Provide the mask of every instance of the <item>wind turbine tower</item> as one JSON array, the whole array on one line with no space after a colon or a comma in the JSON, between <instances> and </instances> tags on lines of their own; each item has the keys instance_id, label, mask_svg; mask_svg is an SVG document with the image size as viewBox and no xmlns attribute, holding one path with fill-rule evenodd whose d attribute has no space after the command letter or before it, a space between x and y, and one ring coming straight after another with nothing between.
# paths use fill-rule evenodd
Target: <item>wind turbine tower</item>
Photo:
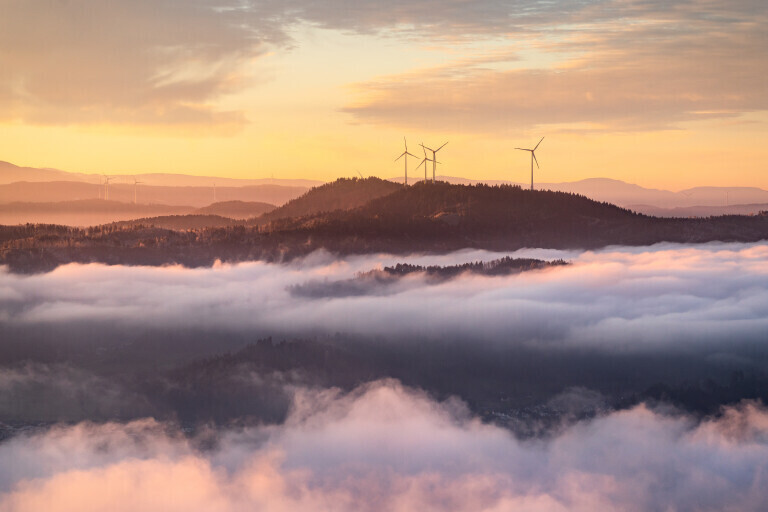
<instances>
[{"instance_id":1,"label":"wind turbine tower","mask_svg":"<svg viewBox=\"0 0 768 512\"><path fill-rule=\"evenodd\" d=\"M541 168L540 167L537 160L535 155L535 151L543 141L544 137L542 137L538 144L532 149L520 148L515 148L516 150L520 150L527 151L531 153L531 190L535 189L534 188L533 175L533 165L535 160L537 168Z\"/></svg>"},{"instance_id":2,"label":"wind turbine tower","mask_svg":"<svg viewBox=\"0 0 768 512\"><path fill-rule=\"evenodd\" d=\"M421 145L423 149L424 154L424 158L416 168L416 170L423 165L424 165L425 178L424 181L426 183L428 182L427 173L427 162L431 161L427 156L425 146L424 148L423 143Z\"/></svg>"},{"instance_id":3,"label":"wind turbine tower","mask_svg":"<svg viewBox=\"0 0 768 512\"><path fill-rule=\"evenodd\" d=\"M137 181L135 177L134 178L134 205L137 204L137 186L138 184L142 184L145 182Z\"/></svg>"},{"instance_id":4,"label":"wind turbine tower","mask_svg":"<svg viewBox=\"0 0 768 512\"><path fill-rule=\"evenodd\" d=\"M407 164L407 160L408 156L417 157L409 152L407 148L407 141L404 136L404 140L405 150L399 157L395 159L395 163L399 159L404 157L404 162L405 172L404 183L406 187L408 184L408 176L407 171L408 167Z\"/></svg>"},{"instance_id":5,"label":"wind turbine tower","mask_svg":"<svg viewBox=\"0 0 768 512\"><path fill-rule=\"evenodd\" d=\"M431 160L433 164L433 178L432 182L435 183L436 166L438 162L437 163L436 157L436 153L441 150L444 146L448 144L448 142L445 143L435 150L432 149L423 145L423 143L420 145L425 149L431 151L432 153L433 158Z\"/></svg>"},{"instance_id":6,"label":"wind turbine tower","mask_svg":"<svg viewBox=\"0 0 768 512\"><path fill-rule=\"evenodd\" d=\"M105 201L109 199L108 192L109 183L113 178L110 177L104 174L105 197Z\"/></svg>"}]
</instances>

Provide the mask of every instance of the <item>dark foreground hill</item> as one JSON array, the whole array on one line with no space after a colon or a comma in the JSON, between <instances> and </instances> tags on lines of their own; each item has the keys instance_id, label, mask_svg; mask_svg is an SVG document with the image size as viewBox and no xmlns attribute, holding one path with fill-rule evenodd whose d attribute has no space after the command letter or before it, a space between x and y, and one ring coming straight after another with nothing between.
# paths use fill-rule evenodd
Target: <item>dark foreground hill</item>
<instances>
[{"instance_id":1,"label":"dark foreground hill","mask_svg":"<svg viewBox=\"0 0 768 512\"><path fill-rule=\"evenodd\" d=\"M0 262L19 272L45 271L65 262L93 262L154 265L177 263L189 266L208 266L219 260L232 262L252 260L285 261L321 249L341 254L380 252L403 254L417 252L444 252L467 248L509 251L527 247L570 249L589 249L612 245L647 245L660 242L697 243L713 241L734 241L747 242L768 239L768 216L726 216L702 219L666 219L644 216L625 209L569 193L525 190L512 186L471 186L420 183L411 187L396 186L397 190L354 208L274 220L260 225L178 231L153 227L108 225L84 229L39 225L0 228ZM366 180L343 180L342 187L366 186Z\"/></svg>"}]
</instances>

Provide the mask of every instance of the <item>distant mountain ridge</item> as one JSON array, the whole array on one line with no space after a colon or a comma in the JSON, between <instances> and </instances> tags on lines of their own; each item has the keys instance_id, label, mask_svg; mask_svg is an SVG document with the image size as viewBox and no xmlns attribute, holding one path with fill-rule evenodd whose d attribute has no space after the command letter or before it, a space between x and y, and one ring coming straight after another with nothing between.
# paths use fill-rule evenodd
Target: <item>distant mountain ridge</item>
<instances>
[{"instance_id":1,"label":"distant mountain ridge","mask_svg":"<svg viewBox=\"0 0 768 512\"><path fill-rule=\"evenodd\" d=\"M134 178L153 186L210 187L214 186L233 187L267 185L277 185L310 188L324 183L323 181L306 179L258 178L234 178L167 173L84 173L63 171L59 169L23 167L4 161L0 161L0 184L8 184L21 181L30 182L65 181L72 181L96 184L102 183L104 174L121 181L125 184L131 184Z\"/></svg>"},{"instance_id":2,"label":"distant mountain ridge","mask_svg":"<svg viewBox=\"0 0 768 512\"><path fill-rule=\"evenodd\" d=\"M305 193L308 189L304 187L292 187L277 185L265 185L234 187L216 187L215 194L212 187L177 187L153 186L142 184L136 187L132 184L109 184L109 199L125 203L133 203L135 196L138 204L162 204L172 206L206 207L215 202L233 201L257 202L280 205ZM0 203L23 202L42 203L92 199L96 200L105 196L104 185L70 181L57 182L17 182L10 184L0 185Z\"/></svg>"},{"instance_id":3,"label":"distant mountain ridge","mask_svg":"<svg viewBox=\"0 0 768 512\"><path fill-rule=\"evenodd\" d=\"M138 204L101 199L85 199L81 200L42 203L26 202L0 203L0 224L10 225L31 223L54 224L83 227L118 222L130 222L150 224L171 229L190 229L198 227L219 227L235 225L246 219L256 217L270 211L274 210L275 206L269 203L234 201L214 203L206 207L200 208L184 205ZM187 222L177 219L167 220L168 216L178 217L189 216L197 219L190 218Z\"/></svg>"},{"instance_id":4,"label":"distant mountain ridge","mask_svg":"<svg viewBox=\"0 0 768 512\"><path fill-rule=\"evenodd\" d=\"M187 214L193 210L191 206L178 205L136 204L109 200L91 199L39 203L31 202L15 202L0 204L0 224L10 225L32 223L57 224L82 227L113 222L142 217L178 214Z\"/></svg>"}]
</instances>

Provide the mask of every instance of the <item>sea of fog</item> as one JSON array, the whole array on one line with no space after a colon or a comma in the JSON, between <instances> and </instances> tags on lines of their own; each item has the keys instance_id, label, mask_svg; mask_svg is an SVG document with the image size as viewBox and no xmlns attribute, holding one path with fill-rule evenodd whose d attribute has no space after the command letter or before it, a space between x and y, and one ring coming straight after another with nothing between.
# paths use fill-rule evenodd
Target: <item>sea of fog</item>
<instances>
[{"instance_id":1,"label":"sea of fog","mask_svg":"<svg viewBox=\"0 0 768 512\"><path fill-rule=\"evenodd\" d=\"M641 350L671 343L678 347L735 340L742 342L762 341L768 331L768 243L698 245L659 244L649 247L612 247L597 251L523 250L511 253L463 251L442 255L372 255L337 258L321 252L285 265L257 262L192 269L177 266L139 267L69 264L48 273L28 276L0 272L0 321L7 325L57 326L69 322L107 322L111 324L183 328L217 328L259 334L300 335L337 332L365 336L417 335L430 339L458 339L501 344L572 344L624 350ZM405 262L422 265L447 265L495 259L504 256L568 260L571 265L501 277L466 275L436 284L414 274L389 287L372 280L354 295L335 295L334 283L354 278L357 273ZM311 285L314 294L296 292Z\"/></svg>"},{"instance_id":2,"label":"sea of fog","mask_svg":"<svg viewBox=\"0 0 768 512\"><path fill-rule=\"evenodd\" d=\"M147 417L121 421L69 421L31 429L0 442L0 511L68 511L426 511L763 510L768 500L768 410L759 402L743 401L702 419L668 407L641 404L563 423L543 436L522 438L504 427L481 420L460 398L437 396L387 377L348 389L291 383L289 412L281 423L236 422L187 431L172 420ZM596 251L523 250L512 253L462 251L445 255L373 255L338 258L323 252L283 265L256 262L205 268L65 265L50 273L26 276L0 272L0 327L6 341L28 330L45 331L52 338L75 325L79 336L100 337L99 346L125 342L126 334L150 329L218 332L255 337L345 336L360 343L423 340L432 351L447 343L472 351L519 346L552 353L576 347L593 354L607 353L633 357L698 354L738 367L765 371L764 346L768 339L768 244L713 243L702 245L661 244L648 247L611 247ZM506 256L566 260L572 264L502 277L466 275L439 283L414 274L390 285L368 280L354 295L340 293L334 283L352 279L358 273L399 263L443 266ZM38 386L44 373L56 387L71 386L72 404L100 400L126 404L129 398L82 370L63 366L24 366L0 367L0 394L28 378ZM584 393L564 393L559 400L575 399Z\"/></svg>"}]
</instances>

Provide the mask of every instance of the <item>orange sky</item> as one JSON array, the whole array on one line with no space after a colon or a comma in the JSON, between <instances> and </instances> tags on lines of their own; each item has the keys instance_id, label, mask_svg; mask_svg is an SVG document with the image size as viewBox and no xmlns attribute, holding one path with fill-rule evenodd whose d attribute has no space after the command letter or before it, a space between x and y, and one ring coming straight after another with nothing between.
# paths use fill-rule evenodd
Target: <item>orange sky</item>
<instances>
[{"instance_id":1,"label":"orange sky","mask_svg":"<svg viewBox=\"0 0 768 512\"><path fill-rule=\"evenodd\" d=\"M529 180L529 155L512 148L530 146L543 136L536 181L555 182L602 176L672 190L701 185L768 187L768 112L767 5L752 1L677 0L658 5L624 0L543 4L530 0L513 3L422 0L381 3L369 0L322 3L293 0L273 4L263 1L157 0L35 3L0 0L6 15L0 19L0 158L17 164L85 172L127 173L168 172L239 177L300 177L329 180L358 173L387 177L402 175L402 162L394 163L406 135L415 154L420 141L432 146L451 140L441 154L439 174L475 178Z\"/></svg>"}]
</instances>

